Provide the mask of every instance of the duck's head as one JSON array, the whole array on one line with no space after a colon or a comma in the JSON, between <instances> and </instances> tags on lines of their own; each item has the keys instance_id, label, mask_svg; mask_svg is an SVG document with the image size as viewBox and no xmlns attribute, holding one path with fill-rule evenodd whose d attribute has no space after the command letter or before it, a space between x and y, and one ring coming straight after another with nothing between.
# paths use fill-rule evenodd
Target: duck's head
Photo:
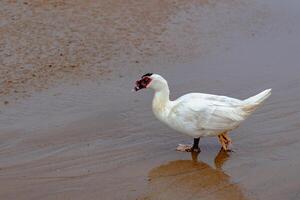
<instances>
[{"instance_id":1,"label":"duck's head","mask_svg":"<svg viewBox=\"0 0 300 200\"><path fill-rule=\"evenodd\" d=\"M149 73L142 75L141 79L136 81L136 85L134 89L136 91L143 89L150 88L155 89L153 90L158 91L166 87L167 85L167 81L161 76L157 74Z\"/></svg>"}]
</instances>

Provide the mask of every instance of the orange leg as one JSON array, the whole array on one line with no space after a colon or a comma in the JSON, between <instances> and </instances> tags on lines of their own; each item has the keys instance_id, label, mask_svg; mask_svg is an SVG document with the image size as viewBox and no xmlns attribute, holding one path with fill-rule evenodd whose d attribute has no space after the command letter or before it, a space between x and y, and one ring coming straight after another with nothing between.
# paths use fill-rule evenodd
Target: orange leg
<instances>
[{"instance_id":1,"label":"orange leg","mask_svg":"<svg viewBox=\"0 0 300 200\"><path fill-rule=\"evenodd\" d=\"M227 131L225 134L224 132L222 136L224 137L226 144L228 144L228 145L232 143L232 142L229 136L228 135Z\"/></svg>"},{"instance_id":2,"label":"orange leg","mask_svg":"<svg viewBox=\"0 0 300 200\"><path fill-rule=\"evenodd\" d=\"M227 150L227 149L224 138L223 138L221 134L219 135L218 136L219 141L222 146L223 149L226 150Z\"/></svg>"},{"instance_id":3,"label":"orange leg","mask_svg":"<svg viewBox=\"0 0 300 200\"><path fill-rule=\"evenodd\" d=\"M223 133L219 135L218 134L219 141L222 146L222 147L224 150L228 150L228 146L232 143L231 140L228 135L227 132L225 132Z\"/></svg>"}]
</instances>

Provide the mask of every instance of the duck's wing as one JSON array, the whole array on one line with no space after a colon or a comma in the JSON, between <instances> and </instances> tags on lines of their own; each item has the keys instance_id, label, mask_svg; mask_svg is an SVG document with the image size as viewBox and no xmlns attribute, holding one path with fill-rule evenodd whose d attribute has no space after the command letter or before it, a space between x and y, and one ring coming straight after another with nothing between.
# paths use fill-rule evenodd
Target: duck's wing
<instances>
[{"instance_id":1,"label":"duck's wing","mask_svg":"<svg viewBox=\"0 0 300 200\"><path fill-rule=\"evenodd\" d=\"M213 102L214 104L227 106L230 105L234 106L239 105L244 103L243 101L238 99L225 96L209 94L201 93L188 93L190 94L186 94L178 98L176 101L181 102L193 100L194 101L205 101L205 100Z\"/></svg>"},{"instance_id":2,"label":"duck's wing","mask_svg":"<svg viewBox=\"0 0 300 200\"><path fill-rule=\"evenodd\" d=\"M238 100L226 99L226 97L222 97L218 98L211 98L207 99L203 98L186 98L182 99L175 104L171 112L176 113L177 118L181 121L194 124L194 128L201 130L210 130L223 131L230 130L235 128L246 118L247 114L246 112L242 110L242 103Z\"/></svg>"}]
</instances>

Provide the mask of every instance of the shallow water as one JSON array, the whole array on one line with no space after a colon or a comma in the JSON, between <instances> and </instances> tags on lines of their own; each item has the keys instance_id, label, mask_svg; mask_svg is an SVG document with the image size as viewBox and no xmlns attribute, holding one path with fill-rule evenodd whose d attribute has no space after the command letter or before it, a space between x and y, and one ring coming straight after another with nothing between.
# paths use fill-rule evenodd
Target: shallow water
<instances>
[{"instance_id":1,"label":"shallow water","mask_svg":"<svg viewBox=\"0 0 300 200\"><path fill-rule=\"evenodd\" d=\"M217 15L215 19L224 15L230 19L225 26L219 29L220 36L212 39L208 33L199 38L207 39L203 46L210 50L201 51L199 58L190 58L182 64L166 64L146 66L125 73L125 77L108 81L104 84L85 82L78 86L51 89L15 105L3 109L0 119L1 124L0 145L0 199L197 199L273 199L300 199L300 176L298 172L300 165L300 137L299 133L300 105L300 77L299 58L300 46L299 34L300 4L297 0L282 1L274 1L239 8L229 17L220 11L229 8L223 5L216 5ZM258 111L231 134L234 145L234 153L219 152L220 146L216 138L206 138L200 141L201 153L197 155L175 151L177 143L192 143L192 138L173 131L156 120L151 112L151 92L130 93L137 75L148 71L162 74L169 82L172 99L191 91L226 95L238 98L247 98L267 88L273 88L273 94ZM209 25L209 21L201 21L196 8L189 8L173 16L170 21L174 23L182 18L185 24L195 25L193 34L198 33L197 22ZM264 10L257 19L246 12L247 8L260 10ZM178 30L181 26L172 26L168 30ZM171 39L182 37L174 33ZM234 16L244 18L235 22ZM156 57L156 64L162 58ZM238 31L236 27L245 27ZM162 40L169 36L163 35ZM242 21L245 26L239 26Z\"/></svg>"},{"instance_id":2,"label":"shallow water","mask_svg":"<svg viewBox=\"0 0 300 200\"><path fill-rule=\"evenodd\" d=\"M214 162L214 166L211 166L200 160L198 160L198 153L191 153L191 159L183 160L176 160L172 161L153 169L149 173L149 186L151 193L147 198L152 199L200 199L205 197L205 199L236 199L243 200L248 199L243 193L242 188L237 184L231 181L230 176L223 172L222 167L224 163L231 156L226 152L221 150L216 156Z\"/></svg>"}]
</instances>

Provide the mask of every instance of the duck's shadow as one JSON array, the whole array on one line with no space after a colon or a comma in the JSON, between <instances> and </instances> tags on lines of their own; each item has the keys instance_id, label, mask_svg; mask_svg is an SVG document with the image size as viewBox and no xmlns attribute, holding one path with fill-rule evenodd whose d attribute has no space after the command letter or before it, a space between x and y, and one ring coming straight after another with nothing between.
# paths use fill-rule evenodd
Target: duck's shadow
<instances>
[{"instance_id":1,"label":"duck's shadow","mask_svg":"<svg viewBox=\"0 0 300 200\"><path fill-rule=\"evenodd\" d=\"M243 200L247 199L243 194L241 189L237 184L233 184L230 180L230 177L221 170L222 166L229 157L228 153L224 151L220 151L215 158L215 168L212 167L198 159L199 153L191 153L192 160L176 160L152 169L149 174L149 192L146 199L178 199L182 200L189 199L199 199L238 200Z\"/></svg>"}]
</instances>

